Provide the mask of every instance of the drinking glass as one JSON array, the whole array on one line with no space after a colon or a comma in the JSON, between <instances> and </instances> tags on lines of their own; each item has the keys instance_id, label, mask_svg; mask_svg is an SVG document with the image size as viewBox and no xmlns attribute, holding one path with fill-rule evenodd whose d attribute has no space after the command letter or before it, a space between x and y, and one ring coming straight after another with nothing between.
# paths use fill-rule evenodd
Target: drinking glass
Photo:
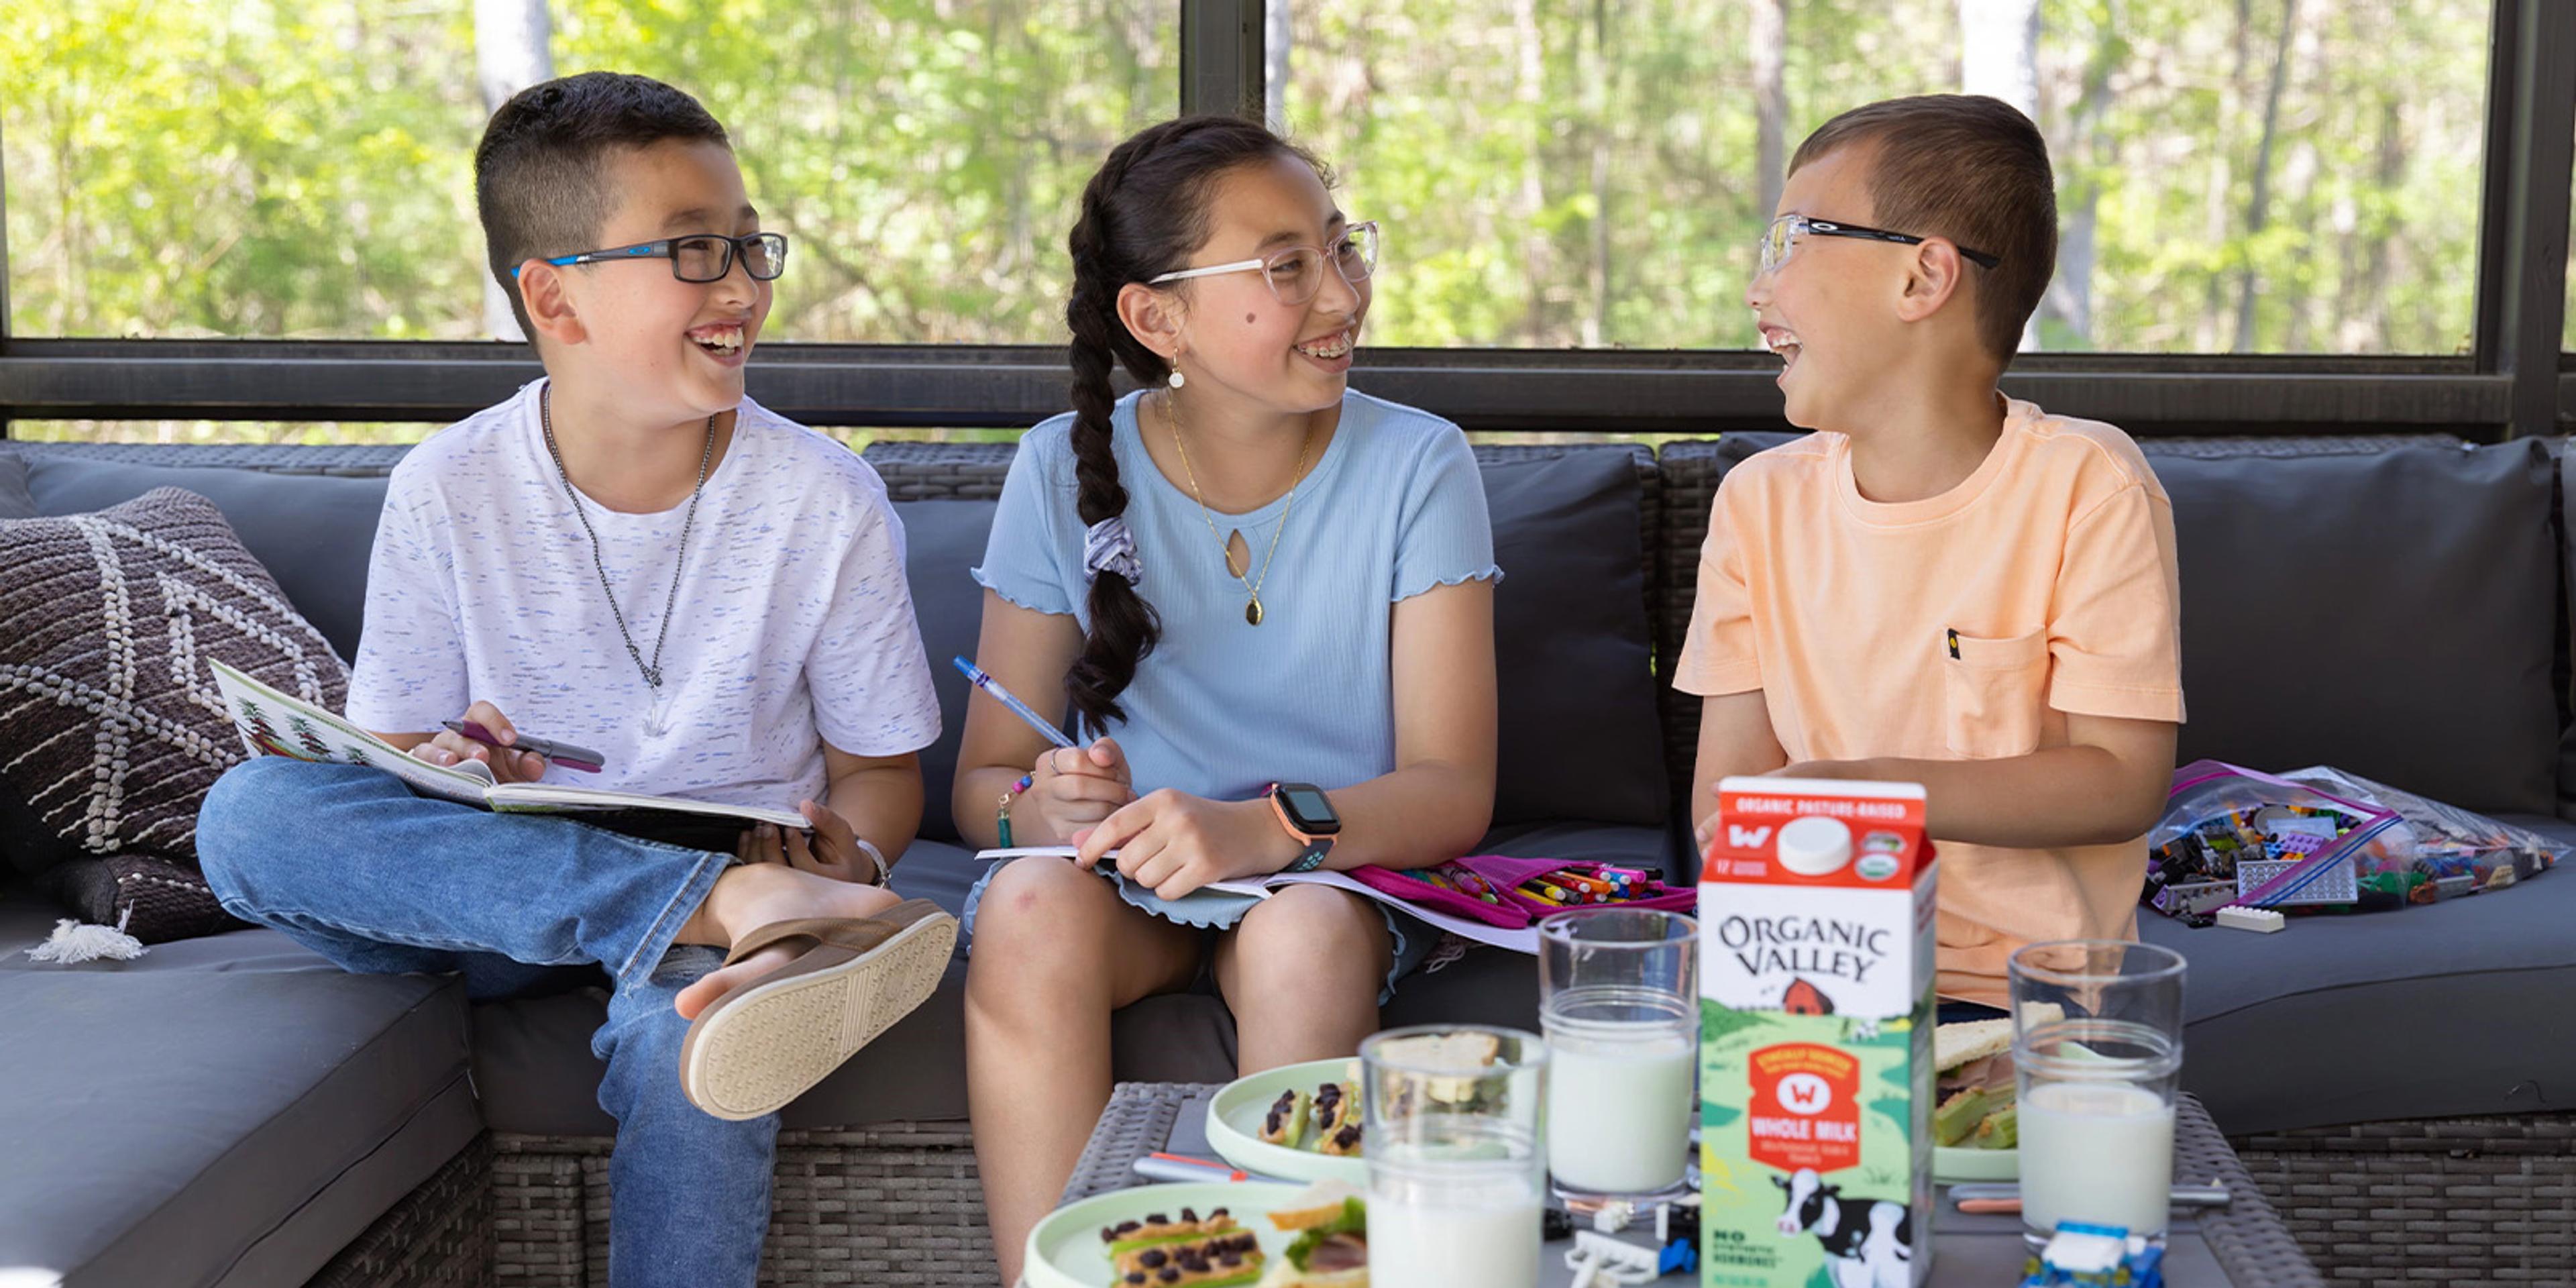
<instances>
[{"instance_id":1,"label":"drinking glass","mask_svg":"<svg viewBox=\"0 0 2576 1288\"><path fill-rule=\"evenodd\" d=\"M1431 1024L1372 1035L1361 1045L1371 1280L1417 1288L1535 1288L1538 1279L1545 1180L1544 1114L1547 1049L1540 1037L1519 1030Z\"/></svg>"}]
</instances>

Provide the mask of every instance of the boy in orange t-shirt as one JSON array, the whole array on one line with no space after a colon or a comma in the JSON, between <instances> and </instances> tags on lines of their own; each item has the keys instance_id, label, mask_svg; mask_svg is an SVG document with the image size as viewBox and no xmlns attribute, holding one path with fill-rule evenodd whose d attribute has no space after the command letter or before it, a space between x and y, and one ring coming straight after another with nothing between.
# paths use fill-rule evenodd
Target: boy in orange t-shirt
<instances>
[{"instance_id":1,"label":"boy in orange t-shirt","mask_svg":"<svg viewBox=\"0 0 2576 1288\"><path fill-rule=\"evenodd\" d=\"M1942 846L1937 962L1942 997L1998 1007L2006 1002L2005 959L2024 943L2061 938L2133 938L2148 831L2165 803L2182 709L2175 546L2169 500L2133 441L2109 424L2056 417L1996 387L2053 272L2056 232L2053 180L2043 138L2024 115L1993 98L1941 95L1874 103L1835 117L1798 149L1748 294L1767 346L1782 357L1787 420L1816 433L1749 458L1727 474L1716 498L1676 686L1705 699L1692 796L1695 817L1714 810L1714 783L1733 774L1914 781L1928 788L1930 829Z\"/></svg>"}]
</instances>

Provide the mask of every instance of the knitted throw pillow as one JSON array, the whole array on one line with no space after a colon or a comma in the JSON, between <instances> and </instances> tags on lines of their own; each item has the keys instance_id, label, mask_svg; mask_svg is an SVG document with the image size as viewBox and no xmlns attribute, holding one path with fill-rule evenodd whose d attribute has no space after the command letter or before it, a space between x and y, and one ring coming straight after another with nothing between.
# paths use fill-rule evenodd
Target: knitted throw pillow
<instances>
[{"instance_id":1,"label":"knitted throw pillow","mask_svg":"<svg viewBox=\"0 0 2576 1288\"><path fill-rule=\"evenodd\" d=\"M0 803L0 851L93 923L118 924L147 944L235 926L221 911L195 868L196 813L210 784L247 754L225 713L206 662L218 658L276 687L337 709L344 702L348 671L318 632L300 616L211 502L192 493L166 487L94 514L0 521Z\"/></svg>"}]
</instances>

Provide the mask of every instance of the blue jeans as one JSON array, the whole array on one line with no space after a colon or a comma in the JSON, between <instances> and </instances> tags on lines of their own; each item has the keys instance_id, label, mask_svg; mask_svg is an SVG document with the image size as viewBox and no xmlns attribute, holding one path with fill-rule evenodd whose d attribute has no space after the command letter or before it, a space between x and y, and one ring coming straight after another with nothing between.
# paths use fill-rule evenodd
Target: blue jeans
<instances>
[{"instance_id":1,"label":"blue jeans","mask_svg":"<svg viewBox=\"0 0 2576 1288\"><path fill-rule=\"evenodd\" d=\"M205 875L224 908L244 920L272 927L352 973L460 973L477 1001L541 988L557 967L597 964L614 980L607 1022L593 1035L592 1050L607 1063L598 1102L619 1124L609 1173L613 1196L610 1271L613 1288L753 1284L767 1228L778 1118L724 1121L697 1109L681 1092L678 1051L689 1024L672 1009L675 993L722 962L719 950L671 943L733 858L631 838L557 818L498 814L418 796L382 771L258 756L226 773L210 791L198 821L197 844Z\"/></svg>"}]
</instances>

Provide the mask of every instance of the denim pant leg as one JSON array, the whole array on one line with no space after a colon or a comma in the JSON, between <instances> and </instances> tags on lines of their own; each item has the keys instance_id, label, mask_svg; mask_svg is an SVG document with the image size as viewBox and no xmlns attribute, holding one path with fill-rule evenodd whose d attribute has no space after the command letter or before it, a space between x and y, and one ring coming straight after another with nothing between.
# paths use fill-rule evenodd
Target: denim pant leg
<instances>
[{"instance_id":1,"label":"denim pant leg","mask_svg":"<svg viewBox=\"0 0 2576 1288\"><path fill-rule=\"evenodd\" d=\"M621 985L647 977L731 861L731 857L631 838L558 818L494 813L415 795L391 775L363 767L311 764L280 757L256 757L228 771L211 789L198 819L197 848L209 884L228 912L285 932L355 971L457 969L455 964L424 966L417 949L449 954L493 953L535 966L601 963Z\"/></svg>"},{"instance_id":2,"label":"denim pant leg","mask_svg":"<svg viewBox=\"0 0 2576 1288\"><path fill-rule=\"evenodd\" d=\"M707 946L674 946L647 977L614 989L607 1023L594 1035L593 1051L608 1063L598 1102L620 1125L610 1164L611 1215L609 1275L611 1288L753 1288L769 1223L778 1115L731 1122L705 1113L684 1098L678 1074L680 1046L690 1025L672 1007L681 988L721 965L723 953Z\"/></svg>"}]
</instances>

